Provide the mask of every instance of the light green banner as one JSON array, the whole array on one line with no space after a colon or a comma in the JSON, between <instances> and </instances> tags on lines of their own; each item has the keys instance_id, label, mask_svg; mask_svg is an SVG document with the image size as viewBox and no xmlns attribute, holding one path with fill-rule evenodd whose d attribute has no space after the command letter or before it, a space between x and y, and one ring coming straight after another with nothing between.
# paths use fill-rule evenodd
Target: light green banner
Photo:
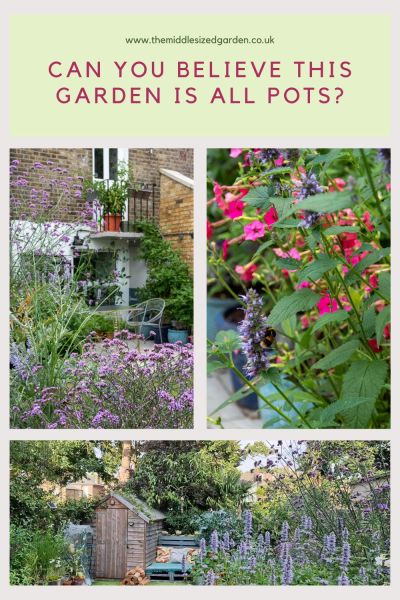
<instances>
[{"instance_id":1,"label":"light green banner","mask_svg":"<svg viewBox=\"0 0 400 600\"><path fill-rule=\"evenodd\" d=\"M11 17L10 104L10 134L15 135L119 135L234 136L245 135L382 136L390 133L390 18L382 15L180 15L130 15L25 15Z\"/></svg>"}]
</instances>

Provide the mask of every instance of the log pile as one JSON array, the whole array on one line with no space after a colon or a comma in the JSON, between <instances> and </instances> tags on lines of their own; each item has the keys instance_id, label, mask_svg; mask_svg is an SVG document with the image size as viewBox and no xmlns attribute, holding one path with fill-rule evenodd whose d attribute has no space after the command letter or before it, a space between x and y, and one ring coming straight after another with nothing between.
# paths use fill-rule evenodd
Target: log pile
<instances>
[{"instance_id":1,"label":"log pile","mask_svg":"<svg viewBox=\"0 0 400 600\"><path fill-rule=\"evenodd\" d=\"M135 567L129 570L122 581L122 585L147 585L150 581L148 577L147 578L143 568L139 567Z\"/></svg>"}]
</instances>

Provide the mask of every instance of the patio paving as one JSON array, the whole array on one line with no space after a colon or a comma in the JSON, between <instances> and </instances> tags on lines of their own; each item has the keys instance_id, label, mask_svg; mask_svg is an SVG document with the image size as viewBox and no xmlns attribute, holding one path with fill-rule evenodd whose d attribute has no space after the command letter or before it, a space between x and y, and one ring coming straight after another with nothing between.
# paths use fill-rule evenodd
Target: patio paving
<instances>
[{"instance_id":1,"label":"patio paving","mask_svg":"<svg viewBox=\"0 0 400 600\"><path fill-rule=\"evenodd\" d=\"M232 394L233 390L230 379L229 372L224 370L219 370L208 377L207 387L208 391L208 414L210 414ZM263 421L259 418L250 418L243 413L241 408L236 403L232 403L211 417L215 419L220 416L224 428L229 429L237 428L246 429L257 429L262 428ZM208 428L219 428L208 422Z\"/></svg>"}]
</instances>

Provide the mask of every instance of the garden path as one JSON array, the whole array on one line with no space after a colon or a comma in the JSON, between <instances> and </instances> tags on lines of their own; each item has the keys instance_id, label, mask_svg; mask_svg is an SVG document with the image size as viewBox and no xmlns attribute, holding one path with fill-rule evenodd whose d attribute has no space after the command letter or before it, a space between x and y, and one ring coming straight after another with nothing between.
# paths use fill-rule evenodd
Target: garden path
<instances>
[{"instance_id":1,"label":"garden path","mask_svg":"<svg viewBox=\"0 0 400 600\"><path fill-rule=\"evenodd\" d=\"M219 370L208 377L208 414L212 413L217 407L233 393L230 381L229 371ZM241 409L236 403L231 403L218 413L221 417L222 425L228 429L238 428L253 429L258 429L262 427L262 421L260 418L252 419L244 415ZM208 428L218 428L209 423ZM218 415L214 415L214 419Z\"/></svg>"}]
</instances>

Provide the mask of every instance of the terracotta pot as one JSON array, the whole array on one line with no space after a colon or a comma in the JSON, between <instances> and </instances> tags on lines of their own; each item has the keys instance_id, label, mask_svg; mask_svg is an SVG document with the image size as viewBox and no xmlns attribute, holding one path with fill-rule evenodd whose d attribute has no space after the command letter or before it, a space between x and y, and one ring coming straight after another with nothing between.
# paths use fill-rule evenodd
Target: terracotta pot
<instances>
[{"instance_id":1,"label":"terracotta pot","mask_svg":"<svg viewBox=\"0 0 400 600\"><path fill-rule=\"evenodd\" d=\"M104 216L104 225L105 231L120 231L120 228L122 219L122 215L120 214L107 214L105 215Z\"/></svg>"}]
</instances>

